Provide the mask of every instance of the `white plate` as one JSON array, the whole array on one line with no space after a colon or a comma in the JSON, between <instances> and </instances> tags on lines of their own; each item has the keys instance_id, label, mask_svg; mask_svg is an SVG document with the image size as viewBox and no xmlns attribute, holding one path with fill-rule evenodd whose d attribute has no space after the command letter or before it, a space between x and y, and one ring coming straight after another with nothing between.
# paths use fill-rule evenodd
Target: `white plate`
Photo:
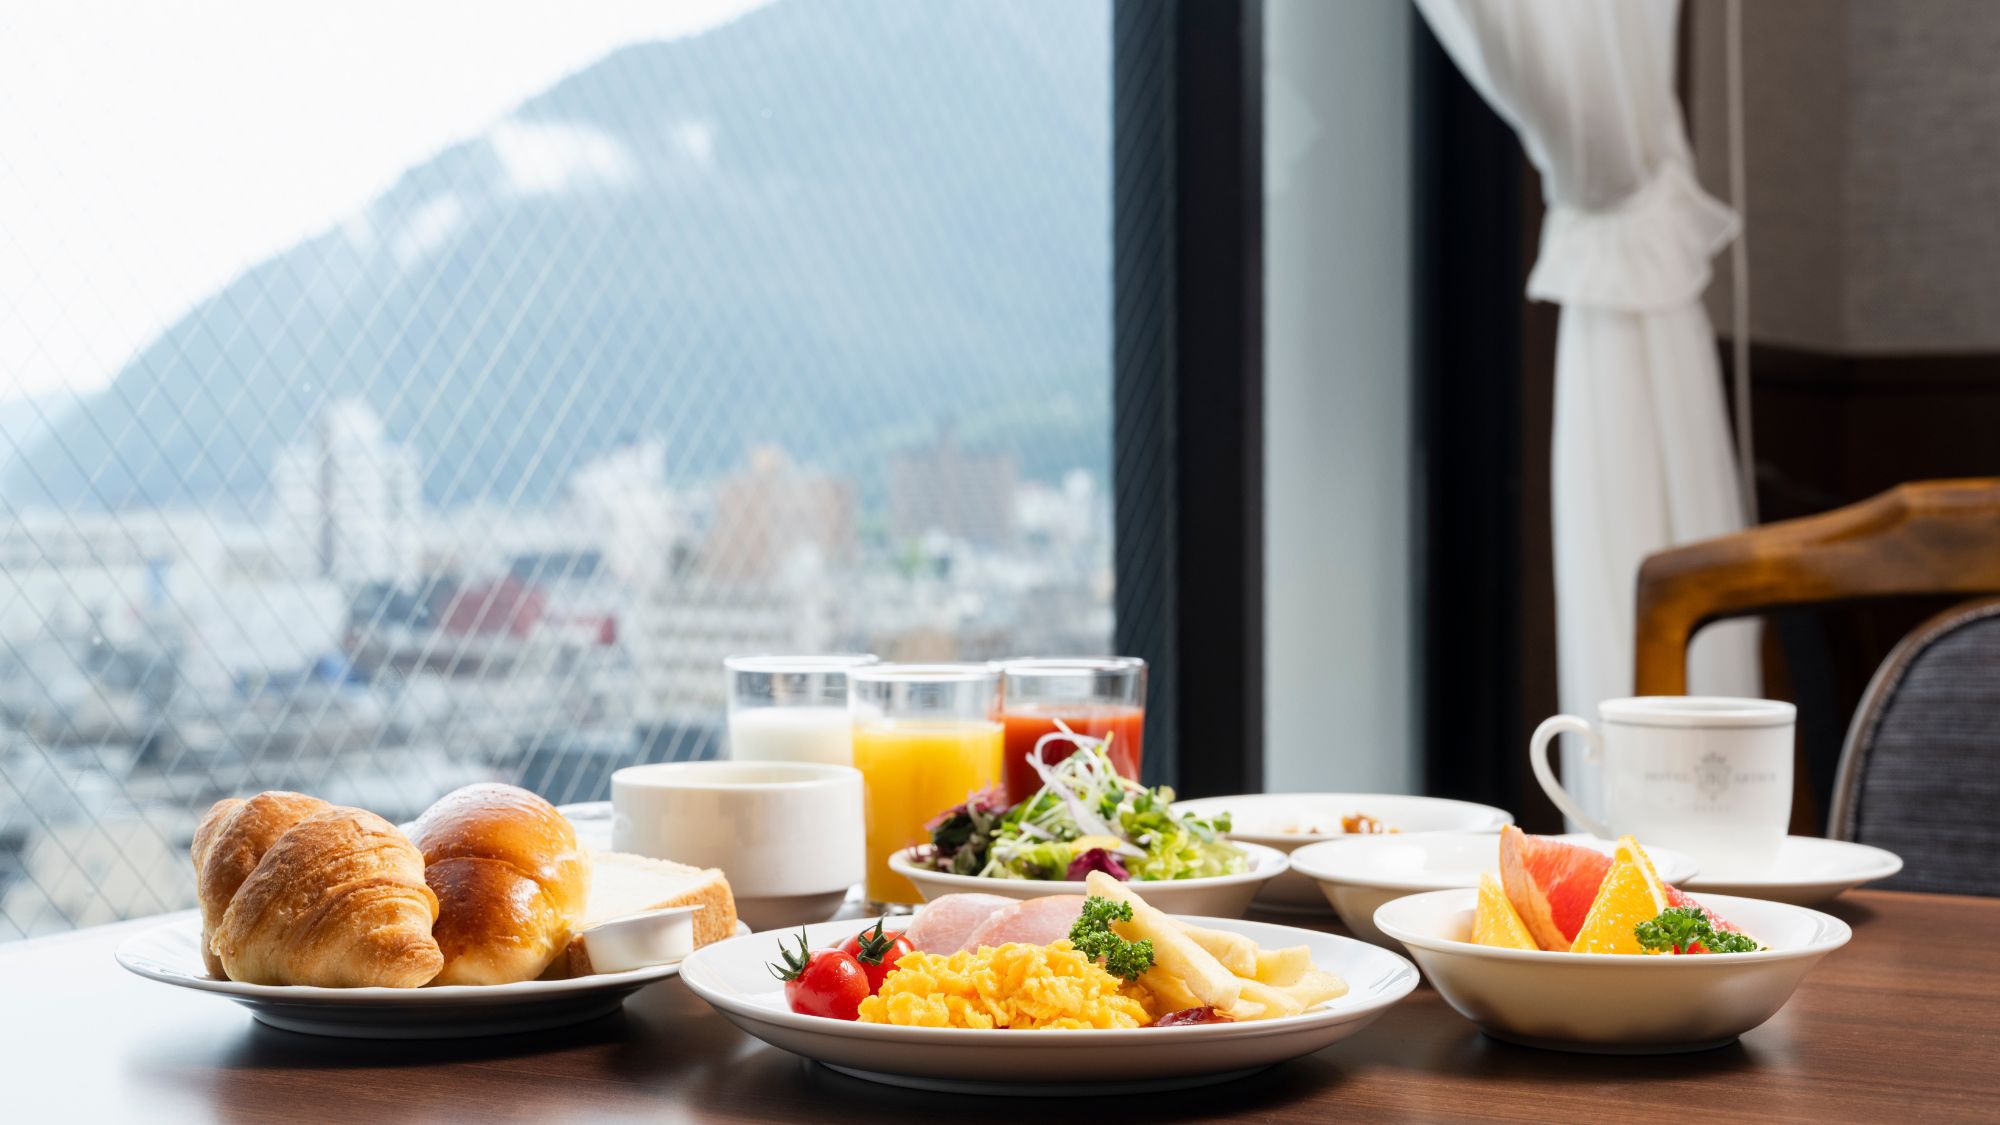
<instances>
[{"instance_id":1,"label":"white plate","mask_svg":"<svg viewBox=\"0 0 2000 1125\"><path fill-rule=\"evenodd\" d=\"M678 974L680 964L668 964L567 980L480 986L446 986L411 989L255 985L213 978L207 973L199 952L200 919L192 911L127 939L115 953L120 965L141 976L171 985L223 996L247 1007L257 1021L289 1031L350 1038L391 1039L451 1038L506 1034L560 1027L590 1020L616 1010L627 996L650 983Z\"/></svg>"},{"instance_id":2,"label":"white plate","mask_svg":"<svg viewBox=\"0 0 2000 1125\"><path fill-rule=\"evenodd\" d=\"M1476 888L1481 873L1499 870L1497 834L1434 833L1408 836L1380 836L1342 841L1329 841L1299 849L1292 857L1294 870L1314 880L1350 931L1359 937L1394 949L1397 943L1377 928L1373 920L1381 904L1411 894L1440 889ZM1677 886L1699 870L1692 858L1673 850L1644 845L1662 880ZM1583 834L1570 834L1553 838L1610 854L1617 844Z\"/></svg>"},{"instance_id":3,"label":"white plate","mask_svg":"<svg viewBox=\"0 0 2000 1125\"><path fill-rule=\"evenodd\" d=\"M1283 873L1289 865L1285 854L1275 849L1253 844L1239 843L1250 859L1250 870L1240 874L1186 879L1133 882L1148 903L1165 912L1223 917L1242 917L1261 885ZM910 880L927 901L952 893L988 893L1020 900L1058 894L1084 894L1082 882L994 878L953 874L926 869L913 862L914 848L890 856L890 869Z\"/></svg>"},{"instance_id":4,"label":"white plate","mask_svg":"<svg viewBox=\"0 0 2000 1125\"><path fill-rule=\"evenodd\" d=\"M682 978L689 988L751 1036L854 1076L911 1088L985 1094L1056 1095L1178 1089L1228 1080L1318 1050L1359 1030L1415 987L1418 973L1404 957L1342 937L1283 926L1213 918L1189 918L1203 926L1243 934L1265 947L1309 946L1316 964L1345 978L1351 992L1297 1016L1264 1021L1165 1028L1022 1031L893 1027L793 1014L765 965L777 958L779 931L719 942L696 952L683 963ZM814 948L831 946L852 935L862 923L846 920L805 927Z\"/></svg>"},{"instance_id":5,"label":"white plate","mask_svg":"<svg viewBox=\"0 0 2000 1125\"><path fill-rule=\"evenodd\" d=\"M1488 947L1468 942L1477 891L1460 888L1395 899L1379 909L1374 922L1406 946L1426 977L1450 1005L1489 1034L1526 1045L1595 1053L1667 1053L1720 1047L1765 1022L1785 1004L1807 971L1851 937L1851 928L1837 918L1789 904L1710 894L1696 896L1704 905L1771 948L1766 952L1708 955L1595 955Z\"/></svg>"},{"instance_id":6,"label":"white plate","mask_svg":"<svg viewBox=\"0 0 2000 1125\"><path fill-rule=\"evenodd\" d=\"M1903 860L1893 852L1860 843L1791 835L1784 840L1774 863L1760 870L1727 869L1704 872L1690 880L1686 889L1712 893L1737 895L1807 906L1819 905L1854 887L1894 875L1903 868Z\"/></svg>"},{"instance_id":7,"label":"white plate","mask_svg":"<svg viewBox=\"0 0 2000 1125\"><path fill-rule=\"evenodd\" d=\"M1249 794L1178 801L1173 808L1208 817L1227 811L1232 819L1231 839L1275 848L1288 854L1305 845L1331 839L1358 840L1372 837L1345 834L1337 828L1343 816L1367 813L1402 835L1436 832L1496 832L1514 821L1511 814L1499 808L1457 800L1397 794L1343 793L1299 793L1295 794ZM1291 870L1268 882L1258 893L1254 905L1257 910L1325 916L1333 911L1314 881ZM1302 825L1332 825L1332 832L1307 833L1285 830Z\"/></svg>"}]
</instances>

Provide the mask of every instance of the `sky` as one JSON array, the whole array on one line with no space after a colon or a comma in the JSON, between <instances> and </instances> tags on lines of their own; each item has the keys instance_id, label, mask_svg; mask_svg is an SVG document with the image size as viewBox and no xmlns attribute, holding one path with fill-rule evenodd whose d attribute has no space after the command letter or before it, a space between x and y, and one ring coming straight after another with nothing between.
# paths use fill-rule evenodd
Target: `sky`
<instances>
[{"instance_id":1,"label":"sky","mask_svg":"<svg viewBox=\"0 0 2000 1125\"><path fill-rule=\"evenodd\" d=\"M689 35L725 22L769 0L438 0L301 5L255 0L189 0L167 5L112 0L25 0L0 6L0 404L86 393L107 383L139 347L245 269L351 215L427 157L490 126L523 100L626 44Z\"/></svg>"}]
</instances>

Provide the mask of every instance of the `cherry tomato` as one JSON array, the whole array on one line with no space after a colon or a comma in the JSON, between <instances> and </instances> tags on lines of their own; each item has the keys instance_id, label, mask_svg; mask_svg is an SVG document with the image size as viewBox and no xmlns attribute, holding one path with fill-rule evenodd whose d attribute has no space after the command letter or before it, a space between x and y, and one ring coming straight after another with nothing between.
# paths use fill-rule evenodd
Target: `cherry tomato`
<instances>
[{"instance_id":1,"label":"cherry tomato","mask_svg":"<svg viewBox=\"0 0 2000 1125\"><path fill-rule=\"evenodd\" d=\"M883 980L896 966L901 957L915 949L901 931L884 931L884 920L878 920L875 926L847 939L840 947L841 951L855 957L867 975L871 994L879 991Z\"/></svg>"},{"instance_id":2,"label":"cherry tomato","mask_svg":"<svg viewBox=\"0 0 2000 1125\"><path fill-rule=\"evenodd\" d=\"M805 933L800 931L797 950L788 949L781 938L780 950L784 965L769 965L774 975L783 982L787 1003L797 1013L851 1021L857 1019L860 1002L870 995L869 979L861 964L850 954L837 950L810 950Z\"/></svg>"}]
</instances>

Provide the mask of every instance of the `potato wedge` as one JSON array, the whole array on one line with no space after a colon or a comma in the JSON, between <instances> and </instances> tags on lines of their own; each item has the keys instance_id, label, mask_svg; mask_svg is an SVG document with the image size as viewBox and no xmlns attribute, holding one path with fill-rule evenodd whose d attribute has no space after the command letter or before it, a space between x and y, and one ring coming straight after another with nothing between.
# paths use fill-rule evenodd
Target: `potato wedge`
<instances>
[{"instance_id":1,"label":"potato wedge","mask_svg":"<svg viewBox=\"0 0 2000 1125\"><path fill-rule=\"evenodd\" d=\"M1101 872L1091 872L1085 881L1088 894L1131 905L1133 917L1130 922L1114 923L1113 930L1129 940L1152 940L1157 968L1179 978L1188 990L1203 1004L1222 1010L1233 1008L1240 994L1240 981L1211 954L1183 932L1173 919L1143 901L1124 884Z\"/></svg>"},{"instance_id":2,"label":"potato wedge","mask_svg":"<svg viewBox=\"0 0 2000 1125\"><path fill-rule=\"evenodd\" d=\"M1239 977L1255 977L1259 950L1255 943L1241 935L1199 927L1187 922L1177 922L1178 927L1227 969Z\"/></svg>"},{"instance_id":3,"label":"potato wedge","mask_svg":"<svg viewBox=\"0 0 2000 1125\"><path fill-rule=\"evenodd\" d=\"M1304 945L1274 950L1257 949L1255 969L1250 975L1256 980L1265 984L1282 987L1292 985L1313 969L1309 948Z\"/></svg>"}]
</instances>

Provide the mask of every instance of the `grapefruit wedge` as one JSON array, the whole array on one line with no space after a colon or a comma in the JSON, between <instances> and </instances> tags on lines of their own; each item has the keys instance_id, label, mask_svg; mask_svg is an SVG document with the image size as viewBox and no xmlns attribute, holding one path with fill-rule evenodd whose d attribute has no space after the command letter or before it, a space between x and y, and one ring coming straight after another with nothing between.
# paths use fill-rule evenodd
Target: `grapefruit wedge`
<instances>
[{"instance_id":1,"label":"grapefruit wedge","mask_svg":"<svg viewBox=\"0 0 2000 1125\"><path fill-rule=\"evenodd\" d=\"M1544 837L1529 836L1512 824L1501 829L1499 852L1500 875L1508 898L1541 950L1570 951L1610 866L1613 858L1595 850Z\"/></svg>"}]
</instances>

